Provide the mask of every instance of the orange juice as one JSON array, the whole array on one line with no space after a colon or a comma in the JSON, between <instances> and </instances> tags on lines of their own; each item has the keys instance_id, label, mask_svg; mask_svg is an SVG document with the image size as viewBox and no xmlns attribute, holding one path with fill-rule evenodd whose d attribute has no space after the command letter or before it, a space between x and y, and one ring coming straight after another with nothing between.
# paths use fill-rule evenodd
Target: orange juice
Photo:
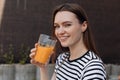
<instances>
[{"instance_id":1,"label":"orange juice","mask_svg":"<svg viewBox=\"0 0 120 80\"><path fill-rule=\"evenodd\" d=\"M38 45L37 48L35 58L34 56L35 61L37 61L43 64L44 64L48 61L49 57L52 53L53 49L53 47L47 47Z\"/></svg>"}]
</instances>

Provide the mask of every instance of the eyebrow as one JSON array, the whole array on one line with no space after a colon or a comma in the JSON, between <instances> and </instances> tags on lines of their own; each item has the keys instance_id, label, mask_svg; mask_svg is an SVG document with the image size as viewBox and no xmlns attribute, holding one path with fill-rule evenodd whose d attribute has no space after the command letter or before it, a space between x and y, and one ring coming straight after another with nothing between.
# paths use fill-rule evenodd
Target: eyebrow
<instances>
[{"instance_id":1,"label":"eyebrow","mask_svg":"<svg viewBox=\"0 0 120 80\"><path fill-rule=\"evenodd\" d=\"M69 23L73 23L70 21L66 21L62 22L62 24ZM58 23L53 23L56 24Z\"/></svg>"},{"instance_id":2,"label":"eyebrow","mask_svg":"<svg viewBox=\"0 0 120 80\"><path fill-rule=\"evenodd\" d=\"M73 23L70 21L66 21L61 24L69 23Z\"/></svg>"}]
</instances>

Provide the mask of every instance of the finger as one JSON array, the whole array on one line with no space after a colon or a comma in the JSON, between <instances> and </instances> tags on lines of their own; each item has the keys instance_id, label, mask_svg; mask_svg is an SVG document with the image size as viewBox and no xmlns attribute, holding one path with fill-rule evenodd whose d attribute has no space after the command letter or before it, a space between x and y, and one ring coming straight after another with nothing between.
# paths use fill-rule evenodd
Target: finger
<instances>
[{"instance_id":1,"label":"finger","mask_svg":"<svg viewBox=\"0 0 120 80\"><path fill-rule=\"evenodd\" d=\"M35 48L37 48L38 44L39 43L35 43Z\"/></svg>"},{"instance_id":2,"label":"finger","mask_svg":"<svg viewBox=\"0 0 120 80\"><path fill-rule=\"evenodd\" d=\"M39 65L39 62L38 62L33 59L31 59L30 62L35 65Z\"/></svg>"},{"instance_id":3,"label":"finger","mask_svg":"<svg viewBox=\"0 0 120 80\"><path fill-rule=\"evenodd\" d=\"M34 58L35 56L35 52L32 52L29 56L30 58Z\"/></svg>"},{"instance_id":4,"label":"finger","mask_svg":"<svg viewBox=\"0 0 120 80\"><path fill-rule=\"evenodd\" d=\"M35 62L32 58L30 61L30 63L35 64Z\"/></svg>"},{"instance_id":5,"label":"finger","mask_svg":"<svg viewBox=\"0 0 120 80\"><path fill-rule=\"evenodd\" d=\"M36 51L36 48L32 48L34 49L31 49L30 53L31 51L31 53Z\"/></svg>"},{"instance_id":6,"label":"finger","mask_svg":"<svg viewBox=\"0 0 120 80\"><path fill-rule=\"evenodd\" d=\"M42 68L43 67L45 67L45 64L40 63L35 61L36 60L31 59L30 62L33 64Z\"/></svg>"}]
</instances>

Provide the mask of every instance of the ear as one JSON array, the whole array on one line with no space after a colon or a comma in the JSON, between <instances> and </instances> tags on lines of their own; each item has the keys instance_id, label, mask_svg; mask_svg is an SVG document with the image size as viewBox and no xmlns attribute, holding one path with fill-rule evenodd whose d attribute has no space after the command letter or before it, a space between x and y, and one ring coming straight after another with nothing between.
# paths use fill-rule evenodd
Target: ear
<instances>
[{"instance_id":1,"label":"ear","mask_svg":"<svg viewBox=\"0 0 120 80\"><path fill-rule=\"evenodd\" d=\"M84 21L82 24L82 32L85 32L87 28L87 24L88 26L87 21Z\"/></svg>"}]
</instances>

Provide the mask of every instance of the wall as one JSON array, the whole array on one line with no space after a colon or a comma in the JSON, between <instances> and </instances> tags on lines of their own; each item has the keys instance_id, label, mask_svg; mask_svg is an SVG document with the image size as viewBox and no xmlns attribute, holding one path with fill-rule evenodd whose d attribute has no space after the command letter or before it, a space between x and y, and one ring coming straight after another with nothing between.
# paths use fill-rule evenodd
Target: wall
<instances>
[{"instance_id":1,"label":"wall","mask_svg":"<svg viewBox=\"0 0 120 80\"><path fill-rule=\"evenodd\" d=\"M24 64L26 65L21 64L23 65L19 64L11 64L13 65L9 64L11 65L7 64L1 64L0 67L0 80L40 80L40 70L39 72L40 68L35 66L36 65L29 64ZM107 76L107 80L118 80L118 76L120 76L120 65L106 64L105 65ZM53 64L49 64L47 67L48 71L48 75L50 78L49 80L50 80L52 76L53 74L55 65Z\"/></svg>"},{"instance_id":2,"label":"wall","mask_svg":"<svg viewBox=\"0 0 120 80\"><path fill-rule=\"evenodd\" d=\"M26 44L24 45L30 46L30 48L34 47L34 43L37 42L40 33L52 34L51 33L51 18L52 11L54 7L55 6L62 3L68 2L72 2L80 4L86 11L88 15L90 22L90 24L93 30L93 32L95 36L95 40L97 44L98 50L100 53L104 62L107 63L120 63L120 56L119 52L120 46L120 35L119 37L120 31L119 33L120 27L119 28L120 18L120 5L119 7L120 0L91 0L93 1L85 0L59 0L61 1L55 0L54 1L48 0L6 0L5 5L4 12L1 24L0 33L0 54L4 54L3 53L8 51L8 46L9 44L13 44L15 53L14 53L15 55L18 51L21 44ZM17 59L19 58L18 56Z\"/></svg>"}]
</instances>

